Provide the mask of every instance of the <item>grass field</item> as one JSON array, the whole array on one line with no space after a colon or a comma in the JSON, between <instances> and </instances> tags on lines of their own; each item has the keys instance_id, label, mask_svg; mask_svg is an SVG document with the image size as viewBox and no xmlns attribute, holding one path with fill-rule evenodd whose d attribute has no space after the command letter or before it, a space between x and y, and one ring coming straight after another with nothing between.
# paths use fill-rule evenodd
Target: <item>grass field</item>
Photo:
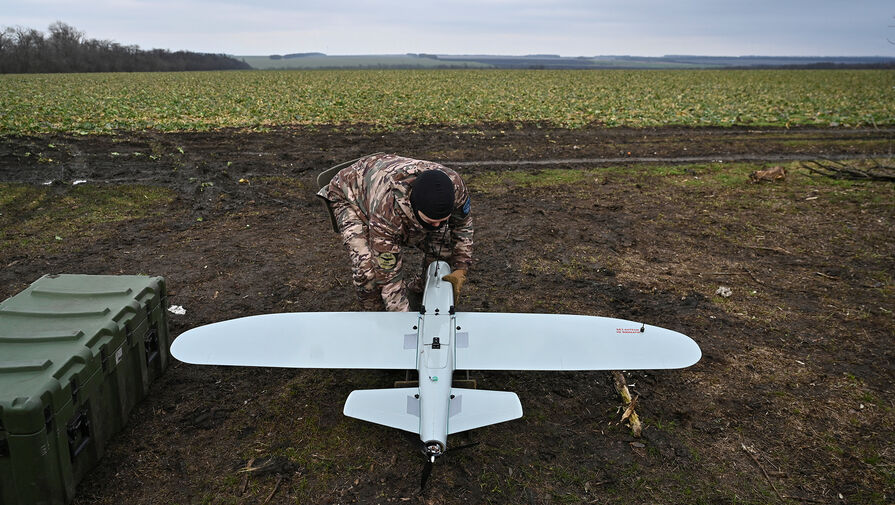
<instances>
[{"instance_id":1,"label":"grass field","mask_svg":"<svg viewBox=\"0 0 895 505\"><path fill-rule=\"evenodd\" d=\"M572 128L590 125L641 127L668 125L707 126L874 126L895 124L895 72L886 70L834 71L759 70L755 71L672 71L362 70L358 71L300 71L102 74L0 75L0 135L62 132L85 134L128 130L201 131L230 127L258 129L288 124L370 124L386 129L435 124L464 126L490 122L534 122Z\"/></svg>"}]
</instances>

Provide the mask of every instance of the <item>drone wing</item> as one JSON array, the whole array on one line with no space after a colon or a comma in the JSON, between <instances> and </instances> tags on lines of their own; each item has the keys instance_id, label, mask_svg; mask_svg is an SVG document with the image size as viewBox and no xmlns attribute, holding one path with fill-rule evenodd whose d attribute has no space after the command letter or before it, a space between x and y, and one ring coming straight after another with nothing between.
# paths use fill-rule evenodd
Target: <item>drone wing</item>
<instances>
[{"instance_id":1,"label":"drone wing","mask_svg":"<svg viewBox=\"0 0 895 505\"><path fill-rule=\"evenodd\" d=\"M421 422L419 394L418 387L352 391L346 401L343 412L346 416L419 434ZM451 392L448 435L519 418L522 414L522 408L518 396L511 392L472 389L452 388Z\"/></svg>"},{"instance_id":2,"label":"drone wing","mask_svg":"<svg viewBox=\"0 0 895 505\"><path fill-rule=\"evenodd\" d=\"M188 330L176 338L171 347L171 354L180 361L196 364L271 367L304 368L416 369L416 357L418 313L393 312L310 312L306 313L284 313L252 316L218 322Z\"/></svg>"},{"instance_id":3,"label":"drone wing","mask_svg":"<svg viewBox=\"0 0 895 505\"><path fill-rule=\"evenodd\" d=\"M523 414L521 403L517 395L511 392L456 388L452 388L451 393L450 408L451 412L448 421L448 434L453 434L520 418Z\"/></svg>"},{"instance_id":4,"label":"drone wing","mask_svg":"<svg viewBox=\"0 0 895 505\"><path fill-rule=\"evenodd\" d=\"M419 388L399 388L360 390L352 391L346 400L343 410L344 415L366 421L419 434L420 425Z\"/></svg>"},{"instance_id":5,"label":"drone wing","mask_svg":"<svg viewBox=\"0 0 895 505\"><path fill-rule=\"evenodd\" d=\"M684 368L697 362L701 357L700 347L687 336L671 330L620 319L577 315L490 313L457 313L457 335L455 368L463 370L541 370L545 371L665 369Z\"/></svg>"}]
</instances>

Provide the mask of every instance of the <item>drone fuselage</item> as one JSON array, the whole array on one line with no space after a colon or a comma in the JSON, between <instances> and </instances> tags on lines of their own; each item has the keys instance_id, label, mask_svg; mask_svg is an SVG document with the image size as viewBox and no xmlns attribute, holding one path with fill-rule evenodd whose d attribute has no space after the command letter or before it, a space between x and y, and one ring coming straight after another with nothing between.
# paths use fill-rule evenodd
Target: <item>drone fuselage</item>
<instances>
[{"instance_id":1,"label":"drone fuselage","mask_svg":"<svg viewBox=\"0 0 895 505\"><path fill-rule=\"evenodd\" d=\"M453 288L449 282L442 280L443 276L450 273L450 267L444 262L433 262L426 271L425 287L418 327L417 360L417 368L419 376L419 390L420 438L427 448L427 453L439 455L446 449L446 443L452 398L451 399L452 378L455 365L456 323L453 304Z\"/></svg>"}]
</instances>

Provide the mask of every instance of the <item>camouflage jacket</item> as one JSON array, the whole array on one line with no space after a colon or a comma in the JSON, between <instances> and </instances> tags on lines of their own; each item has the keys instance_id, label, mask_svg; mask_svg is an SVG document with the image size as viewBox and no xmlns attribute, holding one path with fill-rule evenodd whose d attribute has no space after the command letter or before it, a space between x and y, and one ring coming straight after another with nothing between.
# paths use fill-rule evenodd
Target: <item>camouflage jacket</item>
<instances>
[{"instance_id":1,"label":"camouflage jacket","mask_svg":"<svg viewBox=\"0 0 895 505\"><path fill-rule=\"evenodd\" d=\"M409 196L412 183L418 174L426 170L437 169L448 175L454 183L455 195L454 210L447 223L450 236L449 256L444 255L454 269L468 269L472 262L473 230L469 193L459 174L449 168L433 162L411 159L389 154L379 154L364 158L339 172L318 194L331 202L346 202L356 207L368 230L368 242L373 259L367 266L374 269L373 273L387 306L389 299L397 292L404 298L405 279L402 270L402 248L408 246L422 248L426 240L436 241L442 236L443 230L430 232L423 228L413 213Z\"/></svg>"}]
</instances>

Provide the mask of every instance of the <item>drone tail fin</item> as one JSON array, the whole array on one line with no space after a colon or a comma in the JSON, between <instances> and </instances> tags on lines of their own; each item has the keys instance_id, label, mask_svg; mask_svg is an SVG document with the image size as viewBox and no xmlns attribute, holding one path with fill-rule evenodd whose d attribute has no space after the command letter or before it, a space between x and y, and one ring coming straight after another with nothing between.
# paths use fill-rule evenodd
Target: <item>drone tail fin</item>
<instances>
[{"instance_id":1,"label":"drone tail fin","mask_svg":"<svg viewBox=\"0 0 895 505\"><path fill-rule=\"evenodd\" d=\"M448 435L519 418L523 415L521 404L517 395L512 392L453 388L448 426Z\"/></svg>"},{"instance_id":2,"label":"drone tail fin","mask_svg":"<svg viewBox=\"0 0 895 505\"><path fill-rule=\"evenodd\" d=\"M411 432L418 433L420 428L420 422L419 399L414 396L418 393L418 388L390 388L388 389L356 390L350 393L346 401L343 411L344 415L362 420Z\"/></svg>"}]
</instances>

